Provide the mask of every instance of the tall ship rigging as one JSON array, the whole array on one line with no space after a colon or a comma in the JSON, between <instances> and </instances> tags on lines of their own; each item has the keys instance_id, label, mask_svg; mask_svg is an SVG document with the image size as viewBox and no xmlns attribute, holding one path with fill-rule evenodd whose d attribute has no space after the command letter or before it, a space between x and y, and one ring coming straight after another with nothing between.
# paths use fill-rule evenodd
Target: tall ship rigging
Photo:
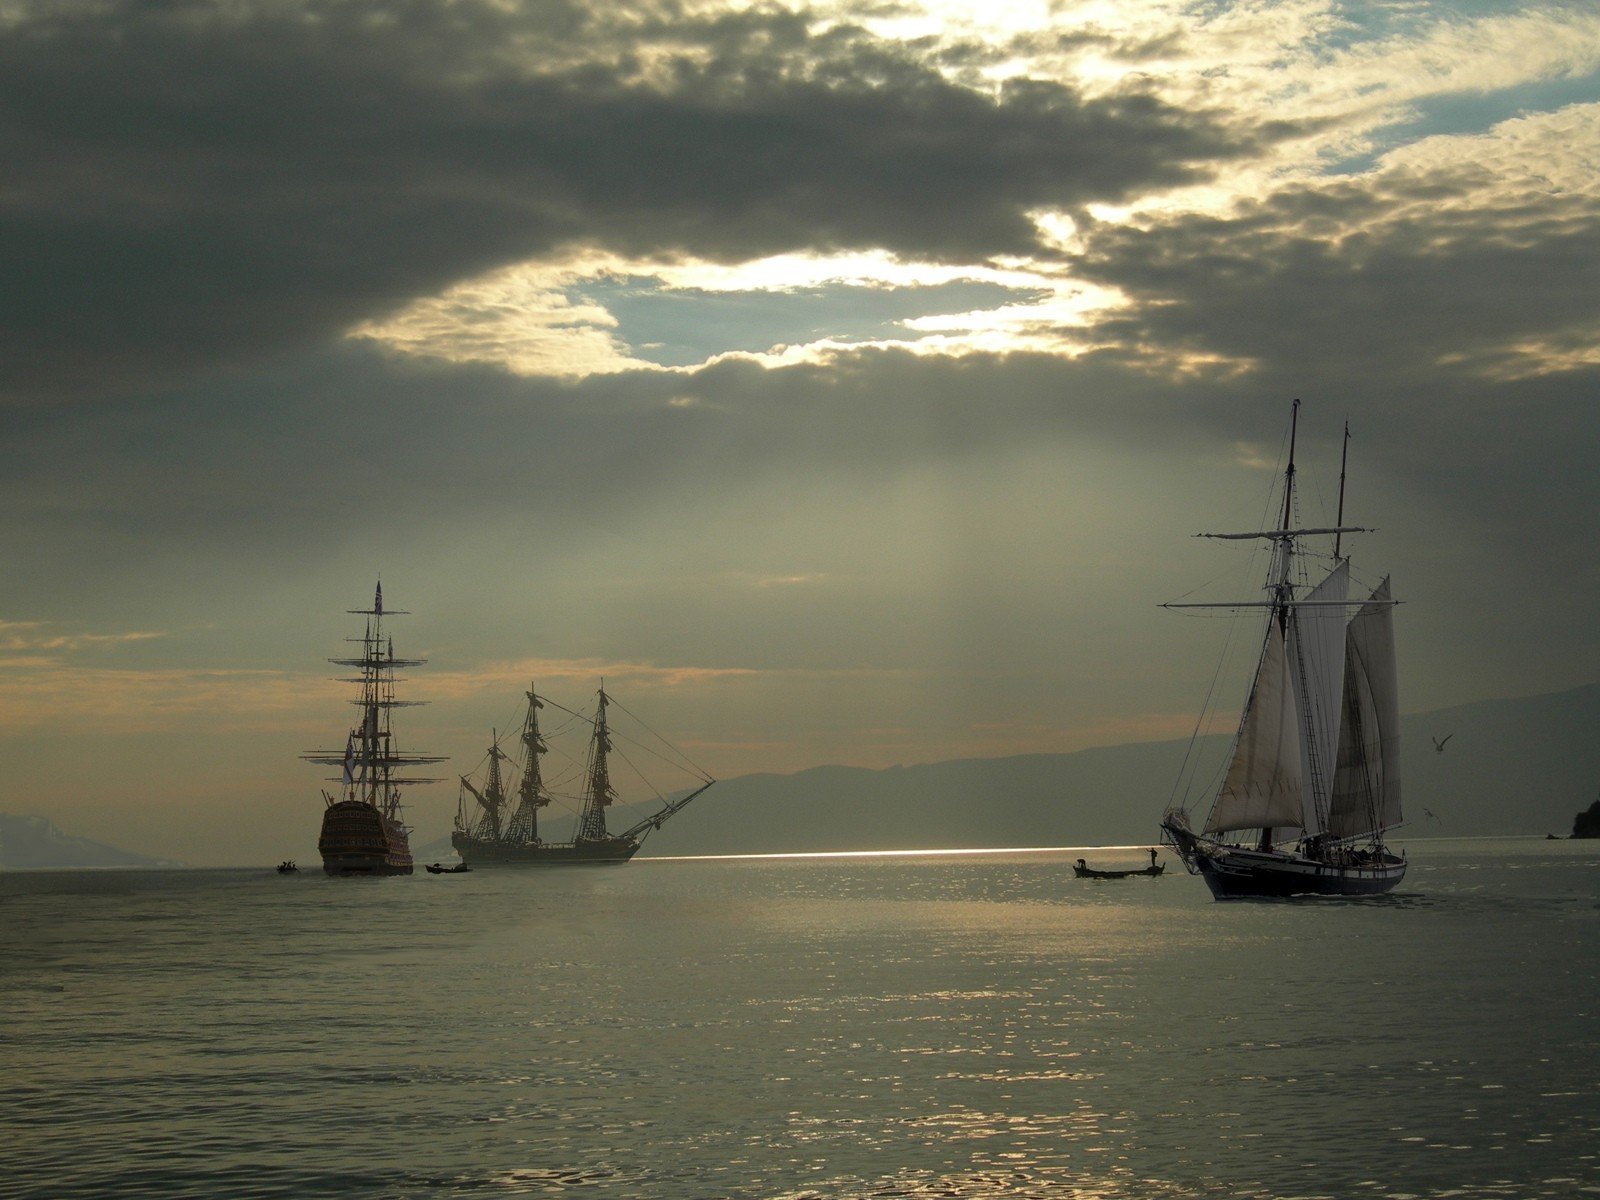
<instances>
[{"instance_id":1,"label":"tall ship rigging","mask_svg":"<svg viewBox=\"0 0 1600 1200\"><path fill-rule=\"evenodd\" d=\"M360 674L339 681L359 684L359 696L351 702L360 710L360 720L349 732L344 751L318 750L301 756L307 761L341 769L330 781L339 784L337 795L324 789L325 806L318 846L327 875L410 875L414 868L400 800L402 786L440 782L408 773L414 768L444 761L441 757L401 753L390 722L393 710L425 702L395 698L396 670L423 665L424 659L396 659L392 637L384 634L384 618L407 614L394 610L385 611L380 581L370 610L348 610L366 619L362 636L345 639L361 648L358 656L328 659L334 665L356 669Z\"/></svg>"},{"instance_id":2,"label":"tall ship rigging","mask_svg":"<svg viewBox=\"0 0 1600 1200\"><path fill-rule=\"evenodd\" d=\"M1371 531L1343 524L1345 468L1341 460L1338 516L1333 527L1296 528L1295 451L1299 401L1294 402L1279 528L1256 532L1197 535L1232 540L1265 539L1271 549L1265 599L1209 604L1168 604L1169 608L1265 609L1266 618L1257 665L1224 776L1203 825L1197 830L1185 802L1174 800L1162 817L1163 837L1219 899L1307 894L1356 896L1388 892L1404 878L1407 863L1385 846L1384 833L1402 823L1397 673L1390 580L1351 596L1350 559L1342 554L1344 535ZM1316 554L1308 542L1331 536L1332 556Z\"/></svg>"},{"instance_id":3,"label":"tall ship rigging","mask_svg":"<svg viewBox=\"0 0 1600 1200\"><path fill-rule=\"evenodd\" d=\"M687 762L678 751L673 762L697 776L700 785L674 799L661 798L659 809L617 833L608 830L606 810L619 799L611 781L610 760L614 748L608 708L615 701L600 687L583 774L583 792L570 841L545 841L541 834L538 815L558 797L545 783L541 759L550 750L539 728L539 714L547 701L531 688L525 693L528 704L519 737L522 758L515 795L507 794L507 768L516 771L519 764L501 749L498 735L494 736L481 777L461 776L461 799L451 842L465 864L549 866L622 863L632 858L647 836L709 788L714 780ZM651 735L667 749L673 748L657 735ZM573 719L589 720L565 709Z\"/></svg>"}]
</instances>

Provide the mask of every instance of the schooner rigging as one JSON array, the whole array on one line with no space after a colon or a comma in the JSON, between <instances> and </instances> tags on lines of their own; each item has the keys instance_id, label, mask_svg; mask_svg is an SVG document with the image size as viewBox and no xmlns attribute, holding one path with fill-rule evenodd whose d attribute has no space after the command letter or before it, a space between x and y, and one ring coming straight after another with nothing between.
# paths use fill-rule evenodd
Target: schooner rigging
<instances>
[{"instance_id":1,"label":"schooner rigging","mask_svg":"<svg viewBox=\"0 0 1600 1200\"><path fill-rule=\"evenodd\" d=\"M1371 531L1343 524L1345 468L1341 463L1339 513L1333 526L1295 527L1295 447L1299 402L1294 402L1280 526L1256 532L1197 535L1228 540L1266 539L1271 548L1266 600L1214 604L1170 604L1170 608L1267 609L1259 656L1224 777L1199 831L1186 805L1170 805L1162 820L1163 837L1220 898L1300 894L1360 895L1389 891L1403 878L1407 864L1387 850L1383 834L1401 823L1397 672L1393 636L1393 601L1387 576L1370 593L1351 596L1350 559L1343 555L1343 535ZM1301 566L1314 558L1306 539L1333 537L1332 565L1316 583L1301 582Z\"/></svg>"}]
</instances>

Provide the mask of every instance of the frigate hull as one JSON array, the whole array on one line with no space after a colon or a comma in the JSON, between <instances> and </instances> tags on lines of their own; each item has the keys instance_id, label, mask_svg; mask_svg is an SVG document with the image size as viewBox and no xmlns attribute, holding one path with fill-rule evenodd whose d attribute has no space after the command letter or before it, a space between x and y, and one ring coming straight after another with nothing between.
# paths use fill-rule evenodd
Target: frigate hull
<instances>
[{"instance_id":1,"label":"frigate hull","mask_svg":"<svg viewBox=\"0 0 1600 1200\"><path fill-rule=\"evenodd\" d=\"M372 805L361 801L341 801L325 808L318 846L326 873L330 875L408 875L413 873L413 861L405 828L398 820L386 817Z\"/></svg>"},{"instance_id":2,"label":"frigate hull","mask_svg":"<svg viewBox=\"0 0 1600 1200\"><path fill-rule=\"evenodd\" d=\"M626 862L637 852L640 843L634 839L612 838L566 842L511 843L476 838L458 831L452 836L452 843L463 862L473 866L563 866L606 865Z\"/></svg>"}]
</instances>

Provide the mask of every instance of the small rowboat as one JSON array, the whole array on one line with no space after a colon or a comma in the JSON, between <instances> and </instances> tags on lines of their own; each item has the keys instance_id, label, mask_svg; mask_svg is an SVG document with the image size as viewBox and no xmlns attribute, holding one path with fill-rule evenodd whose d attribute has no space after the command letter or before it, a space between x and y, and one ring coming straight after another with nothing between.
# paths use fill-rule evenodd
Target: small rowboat
<instances>
[{"instance_id":1,"label":"small rowboat","mask_svg":"<svg viewBox=\"0 0 1600 1200\"><path fill-rule=\"evenodd\" d=\"M1090 868L1083 858L1079 858L1074 866L1074 873L1077 878L1104 879L1117 879L1135 876L1158 876L1164 873L1164 864L1156 862L1156 852L1151 850L1151 864L1147 867L1139 869L1105 870Z\"/></svg>"},{"instance_id":2,"label":"small rowboat","mask_svg":"<svg viewBox=\"0 0 1600 1200\"><path fill-rule=\"evenodd\" d=\"M441 864L435 863L426 865L426 871L431 874L460 873L465 873L470 871L470 867L464 863L449 867L442 866Z\"/></svg>"}]
</instances>

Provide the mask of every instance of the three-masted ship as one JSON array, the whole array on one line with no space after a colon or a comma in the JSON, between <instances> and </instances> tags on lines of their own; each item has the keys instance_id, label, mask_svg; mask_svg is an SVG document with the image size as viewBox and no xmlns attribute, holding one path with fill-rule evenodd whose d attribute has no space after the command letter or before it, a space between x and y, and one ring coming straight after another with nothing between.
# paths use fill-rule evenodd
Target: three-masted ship
<instances>
[{"instance_id":1,"label":"three-masted ship","mask_svg":"<svg viewBox=\"0 0 1600 1200\"><path fill-rule=\"evenodd\" d=\"M1186 805L1175 801L1162 817L1163 837L1219 899L1310 894L1345 896L1372 895L1393 889L1404 876L1407 862L1387 849L1383 835L1401 823L1400 746L1392 597L1387 576L1371 592L1351 598L1350 559L1341 554L1343 535L1370 531L1343 523L1345 470L1341 461L1338 517L1331 528L1296 528L1294 447L1299 401L1294 403L1280 527L1258 532L1198 535L1231 539L1267 539L1272 550L1265 600L1208 605L1175 603L1166 607L1263 608L1267 618L1259 658L1225 775L1203 825L1196 831ZM1333 538L1332 556L1314 554L1307 539Z\"/></svg>"},{"instance_id":2,"label":"three-masted ship","mask_svg":"<svg viewBox=\"0 0 1600 1200\"><path fill-rule=\"evenodd\" d=\"M695 769L701 784L690 792L664 802L655 812L619 832L608 831L606 811L618 798L610 777L609 758L613 748L608 713L611 698L601 686L589 741L581 802L571 841L545 841L540 834L539 813L555 798L545 783L540 759L549 749L540 731L538 717L545 701L530 687L526 694L528 704L519 739L524 752L515 797L507 793L504 767L516 765L493 737L481 781L461 775L461 797L451 843L466 864L551 866L622 863L632 858L648 835L710 787L714 780Z\"/></svg>"},{"instance_id":3,"label":"three-masted ship","mask_svg":"<svg viewBox=\"0 0 1600 1200\"><path fill-rule=\"evenodd\" d=\"M341 769L341 774L330 778L339 785L337 795L324 789L325 807L318 844L326 873L333 875L410 875L414 867L400 801L402 785L440 782L407 774L411 768L445 761L439 757L400 753L391 725L391 711L424 702L395 699L396 670L423 665L426 660L395 658L393 640L382 631L385 617L405 615L397 610L385 611L380 581L370 610L348 610L367 619L361 637L346 639L360 647L359 656L329 659L333 664L358 670L359 674L340 681L359 684L359 696L351 702L361 710L359 723L349 731L344 751L319 750L303 755L304 760Z\"/></svg>"}]
</instances>

